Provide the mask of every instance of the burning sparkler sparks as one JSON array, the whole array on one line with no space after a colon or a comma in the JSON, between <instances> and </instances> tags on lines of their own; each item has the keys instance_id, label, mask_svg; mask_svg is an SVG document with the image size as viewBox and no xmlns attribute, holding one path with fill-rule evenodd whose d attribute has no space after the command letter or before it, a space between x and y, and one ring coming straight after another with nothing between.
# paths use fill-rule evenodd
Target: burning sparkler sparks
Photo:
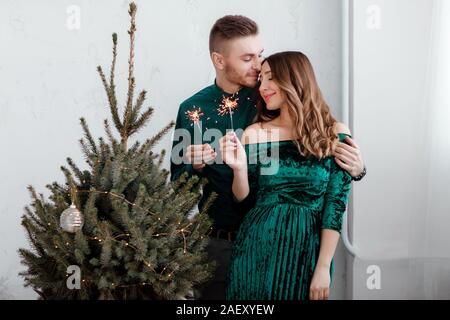
<instances>
[{"instance_id":1,"label":"burning sparkler sparks","mask_svg":"<svg viewBox=\"0 0 450 320\"><path fill-rule=\"evenodd\" d=\"M233 96L229 97L223 97L222 101L218 109L217 110L219 115L222 116L229 114L230 116L231 124L231 128L234 132L233 120L232 116L234 111L238 106L238 102L239 98L234 98Z\"/></svg>"},{"instance_id":2,"label":"burning sparkler sparks","mask_svg":"<svg viewBox=\"0 0 450 320\"><path fill-rule=\"evenodd\" d=\"M199 109L195 109L192 111L187 111L186 114L188 119L192 121L194 122L192 123L199 124L201 117L205 114L201 112L201 108L197 108Z\"/></svg>"},{"instance_id":3,"label":"burning sparkler sparks","mask_svg":"<svg viewBox=\"0 0 450 320\"><path fill-rule=\"evenodd\" d=\"M201 126L200 128L199 122L201 121L201 117L205 114L202 112L201 113L201 108L195 109L195 108L191 111L186 111L186 113L185 113L188 119L194 123L190 125L196 124L199 129L200 133L202 133Z\"/></svg>"}]
</instances>

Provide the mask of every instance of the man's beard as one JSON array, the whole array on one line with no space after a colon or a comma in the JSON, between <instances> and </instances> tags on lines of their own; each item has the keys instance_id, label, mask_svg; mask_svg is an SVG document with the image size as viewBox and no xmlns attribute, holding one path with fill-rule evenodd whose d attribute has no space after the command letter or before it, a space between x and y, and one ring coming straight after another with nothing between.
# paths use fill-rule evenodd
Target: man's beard
<instances>
[{"instance_id":1,"label":"man's beard","mask_svg":"<svg viewBox=\"0 0 450 320\"><path fill-rule=\"evenodd\" d=\"M252 88L256 87L258 78L257 79L258 74L256 74L256 76L253 81L252 79L246 76L250 76L250 74L242 75L238 74L235 69L229 66L225 66L225 72L229 81L240 86L244 87L248 87Z\"/></svg>"}]
</instances>

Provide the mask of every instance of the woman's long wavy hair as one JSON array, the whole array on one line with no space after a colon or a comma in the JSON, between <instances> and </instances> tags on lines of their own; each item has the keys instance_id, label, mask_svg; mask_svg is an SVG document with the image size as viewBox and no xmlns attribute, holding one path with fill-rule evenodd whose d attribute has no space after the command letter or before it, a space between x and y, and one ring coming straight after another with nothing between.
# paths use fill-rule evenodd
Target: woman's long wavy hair
<instances>
[{"instance_id":1,"label":"woman's long wavy hair","mask_svg":"<svg viewBox=\"0 0 450 320\"><path fill-rule=\"evenodd\" d=\"M281 93L286 99L287 106L295 128L293 134L298 148L301 154L307 157L314 156L321 159L332 154L337 136L334 130L336 120L331 113L329 107L325 101L320 90L311 64L307 56L300 52L287 51L274 54L266 58L263 62L267 62L270 67L273 81L279 86ZM272 120L280 115L280 110L268 110L264 101L260 95L257 106L258 109L257 122L266 122Z\"/></svg>"}]
</instances>

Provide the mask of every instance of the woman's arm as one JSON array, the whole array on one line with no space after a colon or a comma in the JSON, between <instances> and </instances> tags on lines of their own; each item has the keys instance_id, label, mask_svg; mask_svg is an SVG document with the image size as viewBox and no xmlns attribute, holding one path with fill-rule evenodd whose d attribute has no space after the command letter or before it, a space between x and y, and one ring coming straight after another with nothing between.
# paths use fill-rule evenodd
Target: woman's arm
<instances>
[{"instance_id":1,"label":"woman's arm","mask_svg":"<svg viewBox=\"0 0 450 320\"><path fill-rule=\"evenodd\" d=\"M332 160L330 170L330 178L325 195L321 229L320 248L319 255L310 288L310 299L319 300L328 299L330 283L331 283L330 270L331 265L339 239L342 226L342 221L345 211L348 199L352 179L349 173L340 168L334 160ZM346 126L341 124L338 133L342 133L351 134Z\"/></svg>"},{"instance_id":2,"label":"woman's arm","mask_svg":"<svg viewBox=\"0 0 450 320\"><path fill-rule=\"evenodd\" d=\"M310 288L310 292L309 296L310 300L327 300L329 296L331 280L330 272L331 262L335 253L336 248L339 240L340 235L338 231L327 229L322 229L321 233L320 246L320 251L319 256L311 283Z\"/></svg>"},{"instance_id":3,"label":"woman's arm","mask_svg":"<svg viewBox=\"0 0 450 320\"><path fill-rule=\"evenodd\" d=\"M249 194L250 190L249 186L248 175L247 166L246 166L241 169L237 169L233 170L234 176L233 178L232 189L233 194L237 202L240 202L244 200Z\"/></svg>"},{"instance_id":4,"label":"woman's arm","mask_svg":"<svg viewBox=\"0 0 450 320\"><path fill-rule=\"evenodd\" d=\"M247 162L247 156L244 148L242 144L239 140L237 136L234 132L228 132L220 141L220 146L222 157L224 161L233 171L234 176L232 186L232 191L236 201L240 202L245 199L248 195L250 191L249 183L248 179ZM244 142L245 136L245 131L242 138Z\"/></svg>"},{"instance_id":5,"label":"woman's arm","mask_svg":"<svg viewBox=\"0 0 450 320\"><path fill-rule=\"evenodd\" d=\"M335 253L336 248L340 237L340 233L334 230L328 229L321 229L320 247L320 251L318 260L316 266L319 267L325 267L328 271L330 270L331 262Z\"/></svg>"}]
</instances>

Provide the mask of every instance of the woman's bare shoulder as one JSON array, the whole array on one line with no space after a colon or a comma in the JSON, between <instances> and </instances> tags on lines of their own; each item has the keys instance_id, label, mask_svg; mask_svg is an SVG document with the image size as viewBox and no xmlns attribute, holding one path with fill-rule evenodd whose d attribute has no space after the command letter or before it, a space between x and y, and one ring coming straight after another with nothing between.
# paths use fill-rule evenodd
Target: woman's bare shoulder
<instances>
[{"instance_id":1,"label":"woman's bare shoulder","mask_svg":"<svg viewBox=\"0 0 450 320\"><path fill-rule=\"evenodd\" d=\"M241 138L241 143L244 144L257 143L262 129L261 122L257 122L247 127L244 131Z\"/></svg>"}]
</instances>

